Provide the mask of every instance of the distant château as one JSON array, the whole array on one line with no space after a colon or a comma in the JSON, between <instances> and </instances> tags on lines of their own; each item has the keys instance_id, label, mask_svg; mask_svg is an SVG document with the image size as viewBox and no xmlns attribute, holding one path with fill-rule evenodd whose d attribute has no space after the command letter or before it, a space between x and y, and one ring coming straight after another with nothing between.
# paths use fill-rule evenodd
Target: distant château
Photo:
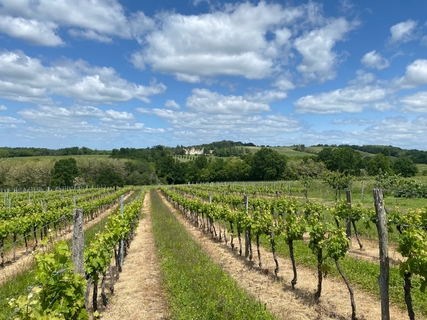
<instances>
[{"instance_id":1,"label":"distant ch\u00e2teau","mask_svg":"<svg viewBox=\"0 0 427 320\"><path fill-rule=\"evenodd\" d=\"M185 154L188 155L203 155L204 153L204 148L200 149L196 149L193 147L190 149L183 149L185 150Z\"/></svg>"}]
</instances>

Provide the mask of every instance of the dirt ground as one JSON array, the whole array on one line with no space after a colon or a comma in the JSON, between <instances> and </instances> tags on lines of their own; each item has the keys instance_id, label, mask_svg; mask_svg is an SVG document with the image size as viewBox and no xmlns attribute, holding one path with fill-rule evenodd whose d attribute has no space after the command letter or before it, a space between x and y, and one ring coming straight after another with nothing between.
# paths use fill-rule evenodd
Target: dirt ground
<instances>
[{"instance_id":1,"label":"dirt ground","mask_svg":"<svg viewBox=\"0 0 427 320\"><path fill-rule=\"evenodd\" d=\"M147 319L154 320L167 319L168 310L166 303L166 295L162 288L159 268L159 263L155 249L151 220L150 205L150 193L147 191L144 201L143 211L146 215L139 223L135 236L130 245L130 248L124 262L122 272L118 281L115 285L115 295L110 298L110 303L105 311L102 312L102 318L112 320L125 320Z\"/></svg>"},{"instance_id":2,"label":"dirt ground","mask_svg":"<svg viewBox=\"0 0 427 320\"><path fill-rule=\"evenodd\" d=\"M205 235L200 229L193 226L178 213L169 203L169 208L175 213L177 218L192 236L218 265L235 278L238 284L263 303L279 319L295 320L310 319L351 319L351 309L349 295L347 288L342 280L328 277L323 282L322 296L318 304L314 303L313 296L317 286L317 272L311 269L298 266L298 283L293 291L289 281L293 278L292 267L289 259L278 258L280 268L278 280L273 277L274 263L271 253L261 248L261 256L263 260L263 269L268 269L268 273L256 267L258 263L256 253L252 263L240 257L236 251L232 252L229 245L213 241L209 235ZM381 308L379 299L353 287L356 302L358 319L381 319ZM406 313L398 307L390 306L391 319L399 320L408 318ZM253 244L255 254L257 249ZM372 252L376 251L371 247Z\"/></svg>"},{"instance_id":3,"label":"dirt ground","mask_svg":"<svg viewBox=\"0 0 427 320\"><path fill-rule=\"evenodd\" d=\"M8 261L3 268L0 268L0 286L4 283L9 279L24 271L30 267L34 262L34 256L31 252L26 254L25 250L25 246L21 246L16 249L16 253L17 261ZM90 221L84 221L84 230L85 230L96 224L101 221L104 217L108 215L116 209L120 205L118 204L101 213L97 217ZM70 240L72 237L72 225L67 232L64 231L62 235L54 238L54 241L66 240ZM10 250L4 253L7 260L11 260L12 255L12 251ZM33 246L33 241L29 242L29 247ZM125 199L131 196L132 192L125 197Z\"/></svg>"}]
</instances>

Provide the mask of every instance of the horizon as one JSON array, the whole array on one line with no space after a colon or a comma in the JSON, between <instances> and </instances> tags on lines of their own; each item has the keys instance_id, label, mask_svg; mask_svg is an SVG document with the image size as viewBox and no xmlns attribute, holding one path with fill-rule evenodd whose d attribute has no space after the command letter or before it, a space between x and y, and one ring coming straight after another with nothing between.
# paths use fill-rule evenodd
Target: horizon
<instances>
[{"instance_id":1,"label":"horizon","mask_svg":"<svg viewBox=\"0 0 427 320\"><path fill-rule=\"evenodd\" d=\"M88 0L52 2L44 0L34 3L30 1L0 0L0 132L3 142L11 147L59 149L75 146L85 146L94 150L109 150L121 148L148 148L158 145L173 147L179 145L194 146L223 140L250 141L256 145L279 146L333 144L396 146L405 149L427 150L427 17L427 2L415 1L408 5L403 1L333 0L325 3L313 1L240 1L190 0L185 2L165 0L147 3L124 0L103 0L96 3Z\"/></svg>"}]
</instances>

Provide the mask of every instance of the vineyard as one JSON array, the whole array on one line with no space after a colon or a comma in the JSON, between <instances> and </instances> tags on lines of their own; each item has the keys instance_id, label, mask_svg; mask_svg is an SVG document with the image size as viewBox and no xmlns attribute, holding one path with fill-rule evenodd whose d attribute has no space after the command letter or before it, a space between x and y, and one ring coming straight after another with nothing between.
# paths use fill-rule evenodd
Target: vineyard
<instances>
[{"instance_id":1,"label":"vineyard","mask_svg":"<svg viewBox=\"0 0 427 320\"><path fill-rule=\"evenodd\" d=\"M21 258L31 257L35 257L36 269L22 272L30 275L33 284L16 295L7 295L7 301L1 301L2 313L0 317L7 319L47 318L52 319L83 319L88 317L87 310L92 310L94 315L97 316L98 284L102 287L101 298L105 299L105 283L108 271L110 292L114 290L114 283L117 278L138 221L144 195L140 193L131 196L131 202L124 205L125 195L133 192L132 188L126 188L115 191L111 189L85 189L81 190L14 193L5 193L5 205L1 211L2 248L3 268L13 268L18 257L15 253L20 244L25 245L25 251ZM77 226L95 219L100 214L120 203L122 207L117 209L102 222L102 229L94 235L88 234L91 240L82 234L76 234L76 221L80 220ZM73 231L73 256L67 242L55 240L72 229ZM81 271L75 263L75 246L78 240L81 244ZM92 292L92 307L89 308L89 292ZM87 240L89 244L84 247L82 242Z\"/></svg>"},{"instance_id":2,"label":"vineyard","mask_svg":"<svg viewBox=\"0 0 427 320\"><path fill-rule=\"evenodd\" d=\"M129 252L143 210L153 218L153 244L153 254L159 255L161 267L155 264L146 267L161 271L158 282L165 286L168 296L160 295L171 310L172 317L185 319L197 317L239 319L252 316L264 319L321 319L378 319L380 310L372 315L366 306L367 294L375 298L375 305L383 305L385 291L394 315L406 313L409 319L427 318L426 286L427 254L427 209L389 208L386 204L400 197L393 193L378 205L373 203L374 196L358 186L355 192L346 191L342 201L334 189L313 190L301 183L258 183L202 184L161 187L160 191L165 198L200 235L191 240L188 235L189 231L182 228L153 189L150 193L155 204L142 209L145 192L136 192L131 189L92 189L45 191L5 192L0 222L2 263L3 271L29 256L35 257L35 265L29 273L31 281L16 292L6 292L19 277L10 279L5 287L7 300L1 303L1 319L84 319L101 317L112 299L126 303L115 289L123 270L124 260ZM383 264L378 248L379 226L381 204L384 210L390 250L398 252L399 256L387 261L388 273L386 286L378 282ZM117 209L95 226L97 231L91 235L78 232L84 224L93 221L104 211L118 205ZM311 311L298 311L300 315L292 315L282 307L293 299L304 301ZM133 256L137 263L132 274L124 277L123 281L134 282L145 262L137 260L135 250L144 256L149 253L134 248ZM230 264L241 264L238 277L244 279L237 284L223 271L230 272ZM347 303L335 303L330 281L340 283L336 289L342 300L347 296ZM220 247L200 250L198 242L203 242L202 236ZM58 239L73 230L73 246ZM209 261L204 250L221 261L221 268ZM251 282L258 288L248 296L241 288L251 291ZM145 292L134 289L140 295L149 295L150 285L146 285ZM142 272L147 283L152 283L149 273ZM125 194L132 194L129 203L124 203ZM373 244L375 239L377 250L365 250ZM143 220L143 225L152 224L148 218ZM230 255L226 268L224 255ZM368 259L360 259L363 254L372 256ZM134 303L133 308L141 308L141 303ZM110 312L120 318L120 311ZM322 193L327 197L311 197Z\"/></svg>"},{"instance_id":3,"label":"vineyard","mask_svg":"<svg viewBox=\"0 0 427 320\"><path fill-rule=\"evenodd\" d=\"M195 226L208 233L215 239L229 245L233 252L251 261L256 258L259 270L263 270L263 262L270 257L261 257L260 246L269 247L275 267L271 271L277 278L280 268L277 259L277 247L287 247L285 251L292 262L293 278L286 280L294 290L298 285L298 260L296 256L313 256L300 264L317 268L317 288L313 300L318 301L322 294L322 281L325 274L337 274L346 283L349 293L352 319L356 319L357 309L352 287L354 283L378 296L380 287L372 287L372 283L377 283L379 268L378 264L366 262L361 263L346 255L350 245L352 231L362 251L363 232L368 228L375 228L377 221L375 207L343 201L331 206L287 196L280 196L276 189L268 186L255 186L240 184L234 185L207 185L177 186L173 188L162 188L163 193ZM390 269L390 300L401 305L406 304L410 320L414 318L414 312L425 314L426 306L424 293L426 284L427 257L425 249L427 244L426 223L427 212L425 208L400 212L395 210L387 215L389 231L397 230L397 250L404 258L399 265ZM359 268L363 265L369 270L375 270L368 278L361 281L353 269L357 262Z\"/></svg>"}]
</instances>

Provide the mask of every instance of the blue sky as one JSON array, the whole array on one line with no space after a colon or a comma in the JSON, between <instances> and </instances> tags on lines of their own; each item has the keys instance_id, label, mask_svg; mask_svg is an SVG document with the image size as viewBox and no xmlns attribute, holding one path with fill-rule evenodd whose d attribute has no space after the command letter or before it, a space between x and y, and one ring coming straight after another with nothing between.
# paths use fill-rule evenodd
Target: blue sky
<instances>
[{"instance_id":1,"label":"blue sky","mask_svg":"<svg viewBox=\"0 0 427 320\"><path fill-rule=\"evenodd\" d=\"M241 1L189 0L184 1L76 0L0 0L0 146L57 148L75 146L85 146L96 149L161 145L194 145L223 139L269 145L318 144L373 144L390 145L427 150L427 2L419 0L373 0L285 1Z\"/></svg>"}]
</instances>

